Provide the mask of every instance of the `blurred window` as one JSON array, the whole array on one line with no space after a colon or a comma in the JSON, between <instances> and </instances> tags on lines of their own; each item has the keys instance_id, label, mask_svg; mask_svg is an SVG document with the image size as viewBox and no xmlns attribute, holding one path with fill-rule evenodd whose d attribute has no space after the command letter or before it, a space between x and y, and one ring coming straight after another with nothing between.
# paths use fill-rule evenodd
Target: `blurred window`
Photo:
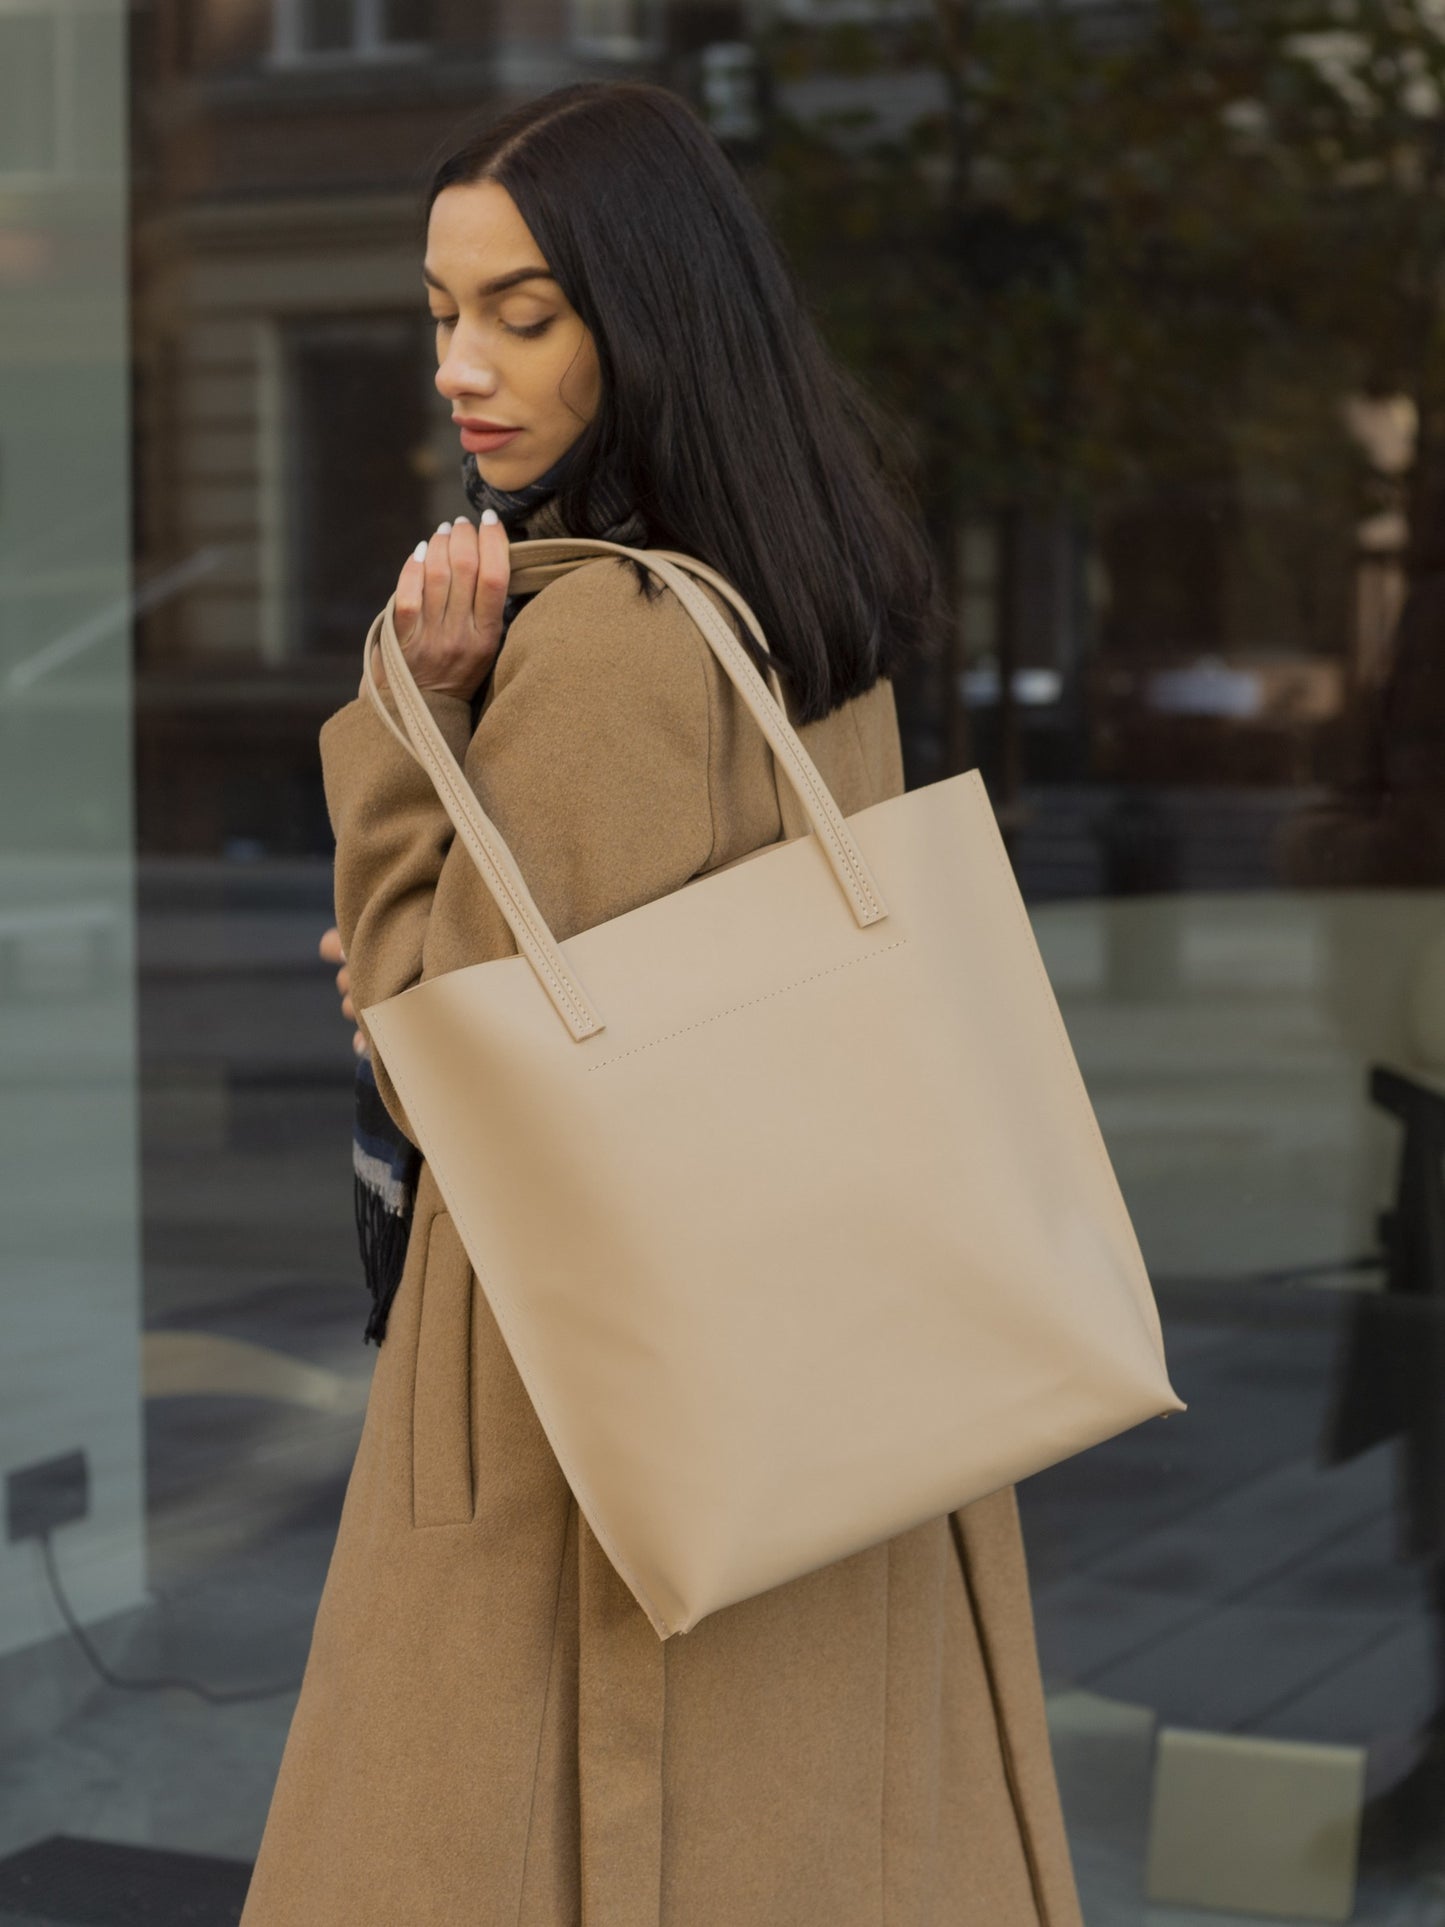
<instances>
[{"instance_id":1,"label":"blurred window","mask_svg":"<svg viewBox=\"0 0 1445 1927\"><path fill-rule=\"evenodd\" d=\"M56 22L40 15L17 14L0 19L0 170L7 174L47 172L55 168L58 110L55 47Z\"/></svg>"},{"instance_id":2,"label":"blurred window","mask_svg":"<svg viewBox=\"0 0 1445 1927\"><path fill-rule=\"evenodd\" d=\"M429 42L433 26L431 0L275 0L272 58L283 63L318 57L371 58L418 50Z\"/></svg>"},{"instance_id":3,"label":"blurred window","mask_svg":"<svg viewBox=\"0 0 1445 1927\"><path fill-rule=\"evenodd\" d=\"M647 56L660 48L663 28L662 9L654 0L573 0L573 40L579 51L606 58L629 60Z\"/></svg>"}]
</instances>

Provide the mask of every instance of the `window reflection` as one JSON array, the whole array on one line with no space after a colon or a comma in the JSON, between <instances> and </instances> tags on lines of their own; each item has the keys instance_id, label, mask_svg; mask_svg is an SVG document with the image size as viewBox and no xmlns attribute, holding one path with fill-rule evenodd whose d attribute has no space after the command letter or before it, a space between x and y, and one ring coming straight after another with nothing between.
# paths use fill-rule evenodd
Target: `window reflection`
<instances>
[{"instance_id":1,"label":"window reflection","mask_svg":"<svg viewBox=\"0 0 1445 1927\"><path fill-rule=\"evenodd\" d=\"M1437 1904L1445 1871L1445 1513L1441 1504L1445 937L1445 548L1440 281L1444 38L1430 0L1314 12L1274 0L1247 9L823 3L433 7L417 0L164 1L136 10L80 2L0 12L0 289L12 314L3 367L5 754L17 795L0 917L0 1014L12 1107L62 1060L108 1094L35 1126L56 1157L97 1158L104 1104L139 1102L141 1191L108 1177L115 1211L144 1209L143 1305L26 1204L36 1165L19 1157L8 1299L29 1310L68 1280L57 1346L81 1385L101 1329L142 1351L115 1426L145 1427L146 1517L115 1528L135 1584L106 1588L82 1522L56 1532L57 1570L115 1661L246 1685L299 1673L369 1369L349 1217L349 1033L315 948L332 908L315 732L355 688L361 637L415 540L462 506L457 449L422 313L415 189L427 153L456 120L583 73L660 76L697 101L768 209L835 348L900 422L954 617L946 647L898 689L910 782L982 768L1154 1275L1188 1418L1095 1450L1022 1491L1056 1749L1089 1920L1213 1906L1242 1917L1394 1919ZM255 1847L290 1709L285 1695L201 1726L121 1699L86 1672L38 1565L0 1560L0 1690L38 1668L54 1686L5 1741L30 1790L0 1831L6 1853L53 1832L132 1837L243 1861ZM126 953L125 743L133 743L140 1064L124 1069L127 1011L99 1006ZM1243 1785L1259 1811L1297 1818L1246 1851L1236 1828L1227 1893L1206 1822ZM45 1400L15 1401L6 1451L17 1467L77 1444ZM121 689L101 611L117 601L134 627L134 691ZM133 204L127 315L119 178L128 151ZM60 537L103 526L111 557L79 561ZM92 981L96 905L122 935ZM1325 1875L1306 1866L1312 1814L1332 1842ZM225 1797L197 1761L228 1760ZM110 578L129 552L133 601Z\"/></svg>"},{"instance_id":2,"label":"window reflection","mask_svg":"<svg viewBox=\"0 0 1445 1927\"><path fill-rule=\"evenodd\" d=\"M359 58L373 57L397 47L419 47L431 38L431 8L427 0L275 0L273 53L280 60L293 60L310 55L335 55Z\"/></svg>"}]
</instances>

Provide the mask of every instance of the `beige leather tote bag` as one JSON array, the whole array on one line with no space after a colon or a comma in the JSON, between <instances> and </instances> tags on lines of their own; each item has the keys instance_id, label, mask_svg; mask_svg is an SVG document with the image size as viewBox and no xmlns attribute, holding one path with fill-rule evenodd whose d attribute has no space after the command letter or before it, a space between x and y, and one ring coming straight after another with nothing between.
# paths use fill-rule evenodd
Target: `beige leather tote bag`
<instances>
[{"instance_id":1,"label":"beige leather tote bag","mask_svg":"<svg viewBox=\"0 0 1445 1927\"><path fill-rule=\"evenodd\" d=\"M812 828L559 943L418 694L386 605L366 639L371 699L396 730L370 675L377 640L406 735L516 938L518 952L408 987L363 1013L555 1455L586 1520L661 1637L689 1630L706 1615L948 1512L1152 1417L1185 1409L1168 1380L1152 1289L979 775L962 773L843 817L787 718L775 674L766 681L690 573L714 583L758 635L747 605L699 561L603 541L556 538L515 544L513 587L530 590L602 552L636 556L678 596L755 717Z\"/></svg>"}]
</instances>

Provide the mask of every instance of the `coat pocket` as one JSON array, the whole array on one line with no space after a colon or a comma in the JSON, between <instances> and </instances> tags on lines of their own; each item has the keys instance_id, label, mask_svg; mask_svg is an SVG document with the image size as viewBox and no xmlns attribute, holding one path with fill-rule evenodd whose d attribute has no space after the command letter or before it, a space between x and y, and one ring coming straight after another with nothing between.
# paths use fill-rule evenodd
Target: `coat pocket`
<instances>
[{"instance_id":1,"label":"coat pocket","mask_svg":"<svg viewBox=\"0 0 1445 1927\"><path fill-rule=\"evenodd\" d=\"M413 1524L419 1527L471 1522L474 1502L471 1433L471 1385L472 1309L475 1284L469 1258L449 1214L439 1210L430 1222L423 1278L415 1372L412 1424Z\"/></svg>"}]
</instances>

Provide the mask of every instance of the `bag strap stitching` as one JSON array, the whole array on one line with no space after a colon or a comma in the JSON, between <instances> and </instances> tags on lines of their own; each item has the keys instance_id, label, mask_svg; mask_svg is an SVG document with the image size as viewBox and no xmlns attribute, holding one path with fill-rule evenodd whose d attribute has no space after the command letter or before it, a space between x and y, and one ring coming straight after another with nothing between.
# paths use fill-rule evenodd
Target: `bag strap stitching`
<instances>
[{"instance_id":1,"label":"bag strap stitching","mask_svg":"<svg viewBox=\"0 0 1445 1927\"><path fill-rule=\"evenodd\" d=\"M796 758L796 735L784 712L780 712L778 725L788 750L787 760L790 771L804 783L826 827L832 846L846 870L846 879L858 905L875 916L882 916L882 909L868 883L846 834L840 835L841 819L835 802L816 777L807 760ZM679 572L664 563L659 571L701 627L704 622L733 660L741 660L752 675L757 671L735 636L722 623L713 605L688 583L685 591L671 578Z\"/></svg>"},{"instance_id":2,"label":"bag strap stitching","mask_svg":"<svg viewBox=\"0 0 1445 1927\"><path fill-rule=\"evenodd\" d=\"M456 825L475 856L480 851L484 860L482 867L494 875L522 927L521 931L508 919L514 935L580 1025L601 1028L600 1020L573 993L572 988L556 970L550 957L532 929L522 898L484 833L472 819L473 797L460 795L460 786L446 760L438 757L430 737L435 725L418 697L414 702L410 690L397 691L397 701L418 729L426 767L433 781L451 795L462 821ZM389 624L390 601L382 613L383 624ZM393 628L390 639L396 641Z\"/></svg>"},{"instance_id":3,"label":"bag strap stitching","mask_svg":"<svg viewBox=\"0 0 1445 1927\"><path fill-rule=\"evenodd\" d=\"M470 784L453 760L412 676L394 629L394 593L367 634L363 676L368 696L394 734L400 735L383 703L373 675L372 648L379 623L381 655L388 665L396 703L413 741L405 746L428 774L511 929L518 948L534 968L578 1042L605 1027L568 965L504 841L492 828ZM662 553L600 540L577 538L517 545L532 550L558 548L563 566L589 553L631 557L668 586L726 667L776 754L780 754L796 792L812 802L808 813L835 874L853 903L858 921L866 926L886 915L861 853L779 701L733 631L699 585ZM738 593L700 562L696 569L712 578L762 642L756 619ZM754 676L764 685L756 695L750 690Z\"/></svg>"}]
</instances>

